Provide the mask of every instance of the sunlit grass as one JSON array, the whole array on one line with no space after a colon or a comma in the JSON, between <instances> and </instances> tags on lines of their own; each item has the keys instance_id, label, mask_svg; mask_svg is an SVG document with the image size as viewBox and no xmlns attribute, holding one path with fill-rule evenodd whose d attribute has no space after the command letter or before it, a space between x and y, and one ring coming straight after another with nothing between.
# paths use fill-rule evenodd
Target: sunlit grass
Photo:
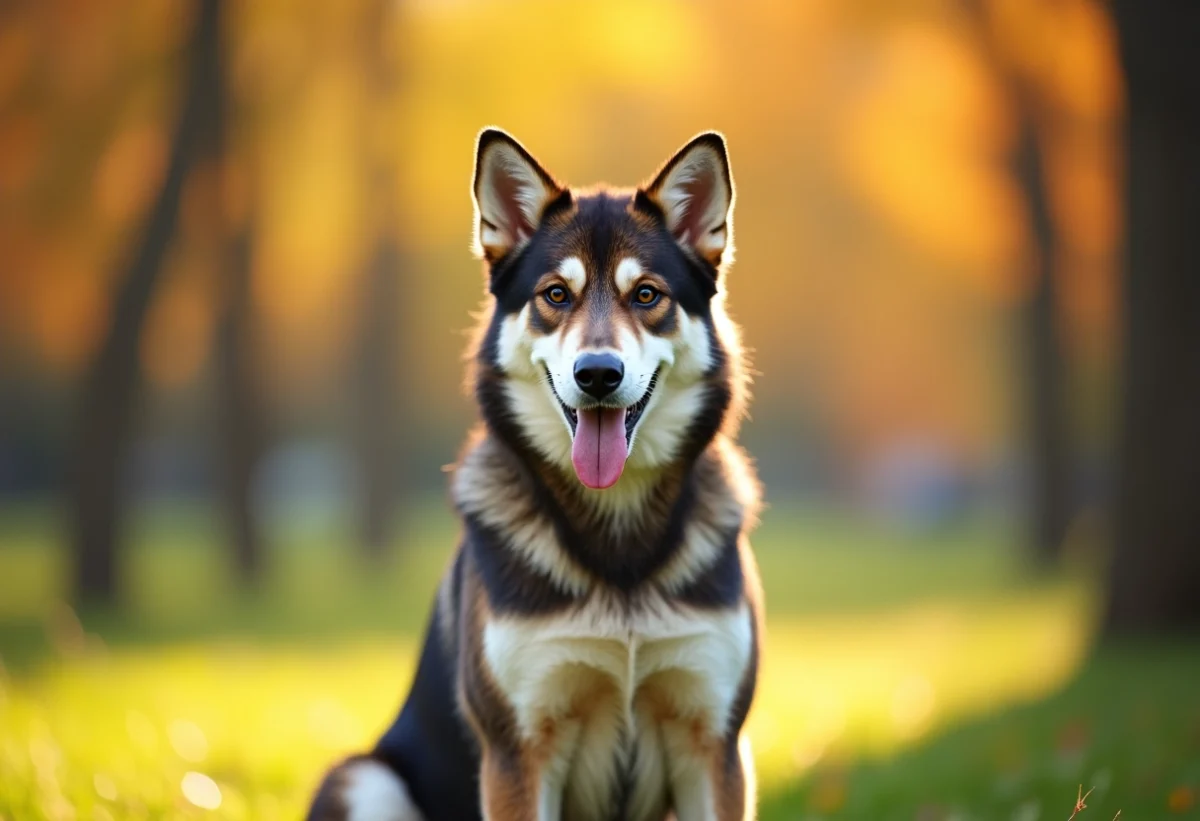
<instances>
[{"instance_id":1,"label":"sunlit grass","mask_svg":"<svg viewBox=\"0 0 1200 821\"><path fill-rule=\"evenodd\" d=\"M765 797L762 819L835 818L886 821L992 819L1067 821L1080 790L1092 791L1077 821L1111 821L1119 811L1122 821L1200 818L1200 646L1194 641L1176 641L1108 647L1094 656L1066 688L1043 699L970 720L914 742L892 755L820 763L803 779L792 780Z\"/></svg>"},{"instance_id":2,"label":"sunlit grass","mask_svg":"<svg viewBox=\"0 0 1200 821\"><path fill-rule=\"evenodd\" d=\"M126 612L91 614L81 623L56 598L60 560L33 527L0 552L0 593L13 593L0 611L0 650L9 665L0 685L0 819L209 817L259 819L299 817L322 769L335 758L370 744L395 713L410 674L426 609L454 532L447 520L429 516L408 534L415 546L387 573L364 574L319 531L282 535L265 592L236 594L210 542L218 536L208 523L170 517L142 522L128 583L130 602ZM882 805L904 818L958 784L911 790L904 804L887 803L890 770L880 763L895 758L903 772L906 752L965 720L1053 694L1076 674L1088 648L1096 594L1087 579L1027 582L1005 547L1004 534L976 525L908 538L826 517L777 515L768 520L758 541L770 613L760 693L748 727L755 744L766 818L846 817L879 818ZM987 809L965 817L1010 817L1013 807L1066 784L1036 781L1027 793L979 798ZM855 774L859 766L882 767L862 785ZM986 761L977 777L992 784L997 766ZM936 782L949 765L920 777ZM874 809L863 810L861 796L874 796Z\"/></svg>"},{"instance_id":3,"label":"sunlit grass","mask_svg":"<svg viewBox=\"0 0 1200 821\"><path fill-rule=\"evenodd\" d=\"M192 772L214 779L225 818L296 818L323 765L337 757L370 744L395 710L412 667L414 644L407 640L377 640L333 646L253 646L245 643L212 641L143 649L82 648L76 657L51 662L30 676L7 681L0 713L6 736L0 765L6 785L0 805L20 819L67 802L89 814L97 804L119 818L197 813L195 794L211 796ZM891 750L961 715L1041 693L1061 683L1079 658L1084 638L1072 602L1056 595L984 608L901 613L881 621L863 617L790 619L772 626L761 694L751 722L764 790L774 790L827 755ZM999 648L993 643L1000 626L1007 625L1015 638Z\"/></svg>"},{"instance_id":4,"label":"sunlit grass","mask_svg":"<svg viewBox=\"0 0 1200 821\"><path fill-rule=\"evenodd\" d=\"M1087 602L1082 594L1065 590L1027 595L976 605L920 605L879 616L833 616L780 620L770 623L761 689L750 722L763 784L769 789L790 778L802 775L824 759L845 760L856 755L889 753L956 719L1047 694L1063 684L1079 666L1088 642Z\"/></svg>"},{"instance_id":5,"label":"sunlit grass","mask_svg":"<svg viewBox=\"0 0 1200 821\"><path fill-rule=\"evenodd\" d=\"M367 744L398 702L412 649L388 642L360 643L338 648L283 647L255 648L235 643L207 642L152 649L86 652L78 658L53 662L26 679L8 681L0 708L0 723L5 729L0 761L0 809L16 818L56 818L54 808L67 801L87 817L99 805L117 818L202 816L195 797L213 797L203 781L192 777L190 793L185 780L190 772L212 779L218 791L222 818L297 818L321 768L336 756Z\"/></svg>"}]
</instances>

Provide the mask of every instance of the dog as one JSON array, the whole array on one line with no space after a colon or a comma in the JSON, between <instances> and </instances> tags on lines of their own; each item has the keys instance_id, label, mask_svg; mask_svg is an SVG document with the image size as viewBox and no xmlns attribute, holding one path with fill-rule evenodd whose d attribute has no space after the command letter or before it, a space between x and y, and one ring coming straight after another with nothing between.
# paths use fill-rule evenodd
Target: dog
<instances>
[{"instance_id":1,"label":"dog","mask_svg":"<svg viewBox=\"0 0 1200 821\"><path fill-rule=\"evenodd\" d=\"M724 310L724 283L732 257L734 189L725 140L715 131L695 136L641 188L572 190L557 182L513 136L489 127L477 139L473 187L476 251L483 257L488 297L475 339L471 378L482 419L452 471L451 494L464 528L461 543L440 586L411 691L397 718L370 753L345 760L326 776L309 811L311 821L548 821L753 819L755 810L754 762L742 730L755 691L761 631L761 588L747 536L756 520L760 493L750 461L734 442L748 392L739 332Z\"/></svg>"}]
</instances>

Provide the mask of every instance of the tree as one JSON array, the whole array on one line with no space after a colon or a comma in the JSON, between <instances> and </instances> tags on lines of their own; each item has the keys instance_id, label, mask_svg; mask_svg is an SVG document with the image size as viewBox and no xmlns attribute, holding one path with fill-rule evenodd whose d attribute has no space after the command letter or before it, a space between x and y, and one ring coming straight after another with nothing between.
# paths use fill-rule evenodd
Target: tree
<instances>
[{"instance_id":1,"label":"tree","mask_svg":"<svg viewBox=\"0 0 1200 821\"><path fill-rule=\"evenodd\" d=\"M71 545L75 560L75 594L82 603L112 603L118 592L117 556L121 516L124 505L122 468L125 461L141 379L138 356L139 344L151 300L160 282L164 257L176 227L184 183L197 158L204 125L216 107L219 27L218 0L200 0L188 56L182 108L163 181L150 212L139 243L132 253L114 299L109 326L86 373L78 406L71 475Z\"/></svg>"},{"instance_id":2,"label":"tree","mask_svg":"<svg viewBox=\"0 0 1200 821\"><path fill-rule=\"evenodd\" d=\"M395 226L398 214L395 192L396 176L394 163L389 160L393 146L381 146L379 136L385 121L379 115L395 97L396 76L385 46L392 3L381 0L370 5L363 39L372 45L365 52L365 70L371 100L364 121L364 159L369 223L373 226L370 249L361 276L361 295L353 386L355 447L359 474L359 540L365 556L372 562L380 561L390 543L395 524L398 464L398 435L404 428L400 418L404 410L396 389L398 360L397 354L403 257Z\"/></svg>"},{"instance_id":3,"label":"tree","mask_svg":"<svg viewBox=\"0 0 1200 821\"><path fill-rule=\"evenodd\" d=\"M1200 628L1200 462L1200 241L1194 223L1200 208L1200 72L1194 47L1200 37L1200 6L1156 0L1117 0L1113 5L1127 85L1126 157L1127 165L1123 380L1114 517L1114 552L1105 625L1110 634Z\"/></svg>"},{"instance_id":4,"label":"tree","mask_svg":"<svg viewBox=\"0 0 1200 821\"><path fill-rule=\"evenodd\" d=\"M212 203L221 298L215 341L217 417L222 465L220 481L234 568L241 582L251 587L260 580L264 565L262 533L256 515L253 496L254 475L265 448L265 420L256 369L256 321L251 284L253 239L254 187L247 135L233 126L237 109L228 78L229 62L224 48L219 47L215 79L217 108L205 149L217 182Z\"/></svg>"},{"instance_id":5,"label":"tree","mask_svg":"<svg viewBox=\"0 0 1200 821\"><path fill-rule=\"evenodd\" d=\"M1033 290L1024 308L1025 401L1028 451L1030 458L1028 507L1031 545L1035 561L1047 567L1058 563L1071 515L1070 435L1065 397L1065 360L1057 319L1057 244L1048 198L1045 162L1034 104L1027 101L1019 103L1018 142L1014 157L1015 173L1025 194L1033 240L1035 263Z\"/></svg>"},{"instance_id":6,"label":"tree","mask_svg":"<svg viewBox=\"0 0 1200 821\"><path fill-rule=\"evenodd\" d=\"M1026 501L1028 532L1033 559L1041 566L1052 566L1058 562L1071 516L1070 457L1071 450L1064 382L1066 365L1057 318L1057 236L1049 199L1045 151L1050 115L1034 82L1012 64L990 30L983 2L968 0L967 12L983 54L995 76L1003 83L1009 95L1016 122L1017 138L1012 157L1012 171L1024 197L1031 240L1033 288L1022 311L1020 335L1024 365L1024 420L1029 461L1029 489Z\"/></svg>"},{"instance_id":7,"label":"tree","mask_svg":"<svg viewBox=\"0 0 1200 821\"><path fill-rule=\"evenodd\" d=\"M255 510L253 495L254 475L264 449L264 414L255 371L255 327L251 288L251 252L252 234L248 216L243 215L231 225L222 225L228 234L223 241L222 265L223 304L216 335L216 355L219 427L223 465L222 487L234 567L243 584L254 585L260 580L264 564L262 536Z\"/></svg>"}]
</instances>

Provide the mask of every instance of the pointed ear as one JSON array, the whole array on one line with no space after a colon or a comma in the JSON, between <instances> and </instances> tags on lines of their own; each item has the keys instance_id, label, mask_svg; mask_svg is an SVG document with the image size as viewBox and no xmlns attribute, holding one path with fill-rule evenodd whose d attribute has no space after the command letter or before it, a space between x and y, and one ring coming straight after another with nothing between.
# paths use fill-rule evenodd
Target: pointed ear
<instances>
[{"instance_id":1,"label":"pointed ear","mask_svg":"<svg viewBox=\"0 0 1200 821\"><path fill-rule=\"evenodd\" d=\"M732 212L734 192L724 137L718 132L706 132L695 137L674 155L641 191L662 210L668 228L680 244L717 267L732 251Z\"/></svg>"},{"instance_id":2,"label":"pointed ear","mask_svg":"<svg viewBox=\"0 0 1200 821\"><path fill-rule=\"evenodd\" d=\"M489 261L495 261L527 241L537 229L546 206L564 191L515 139L500 129L486 128L478 135L473 190L476 217L475 236L476 249Z\"/></svg>"}]
</instances>

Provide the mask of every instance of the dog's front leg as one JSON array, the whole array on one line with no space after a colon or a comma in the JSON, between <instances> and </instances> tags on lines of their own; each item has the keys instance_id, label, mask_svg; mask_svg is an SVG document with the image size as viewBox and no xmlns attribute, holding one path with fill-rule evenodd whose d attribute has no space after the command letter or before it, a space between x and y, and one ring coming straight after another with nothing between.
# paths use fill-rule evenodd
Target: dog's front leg
<instances>
[{"instance_id":1,"label":"dog's front leg","mask_svg":"<svg viewBox=\"0 0 1200 821\"><path fill-rule=\"evenodd\" d=\"M748 739L743 737L740 741L709 736L694 722L672 722L661 725L676 819L680 821L754 821L756 804L754 767Z\"/></svg>"},{"instance_id":2,"label":"dog's front leg","mask_svg":"<svg viewBox=\"0 0 1200 821\"><path fill-rule=\"evenodd\" d=\"M483 815L487 821L537 821L536 802L537 787L536 774L530 773L518 750L511 750L495 744L487 744L483 751L480 784Z\"/></svg>"},{"instance_id":3,"label":"dog's front leg","mask_svg":"<svg viewBox=\"0 0 1200 821\"><path fill-rule=\"evenodd\" d=\"M578 742L580 727L578 722L554 722L546 721L533 738L526 739L519 748L506 748L499 744L486 744L483 754L481 780L481 795L485 819L489 821L561 821L564 789L573 750Z\"/></svg>"}]
</instances>

